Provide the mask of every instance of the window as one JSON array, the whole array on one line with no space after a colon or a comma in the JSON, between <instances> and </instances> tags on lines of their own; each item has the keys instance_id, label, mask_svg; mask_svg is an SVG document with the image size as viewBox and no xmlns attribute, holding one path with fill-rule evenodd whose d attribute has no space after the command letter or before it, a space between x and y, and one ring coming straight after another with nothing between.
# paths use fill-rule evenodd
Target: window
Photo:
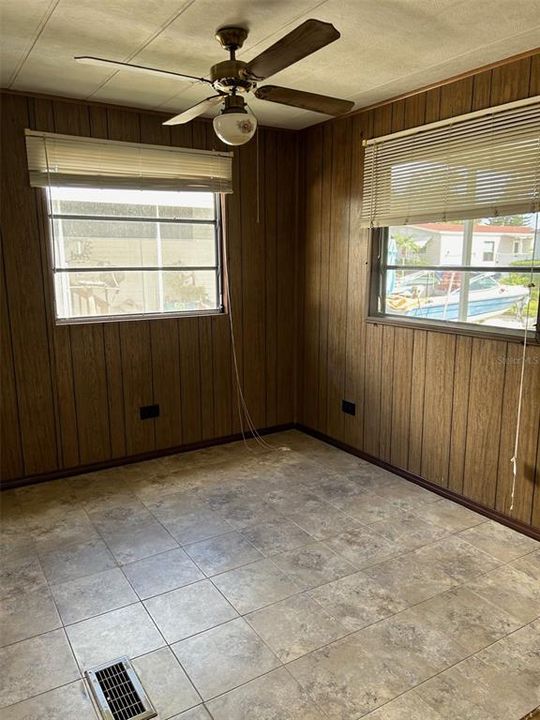
<instances>
[{"instance_id":1,"label":"window","mask_svg":"<svg viewBox=\"0 0 540 720\"><path fill-rule=\"evenodd\" d=\"M523 337L525 332L532 336L535 326L540 341L538 318L540 271L540 97L530 98L365 141L364 176L360 225L372 228L373 250L370 296L370 315L377 318L388 316L395 321L449 328L458 327L499 333Z\"/></svg>"},{"instance_id":2,"label":"window","mask_svg":"<svg viewBox=\"0 0 540 720\"><path fill-rule=\"evenodd\" d=\"M533 331L538 319L540 272L540 257L533 261L534 236L540 217L531 214L504 219L514 224L502 225L497 217L455 222L420 223L403 226L392 226L375 230L374 263L371 314L422 323L454 323L458 325L489 328L522 335L525 327ZM516 248L514 237L518 232L523 241L518 249L528 248L526 259ZM529 289L531 265L535 284L529 304Z\"/></svg>"},{"instance_id":3,"label":"window","mask_svg":"<svg viewBox=\"0 0 540 720\"><path fill-rule=\"evenodd\" d=\"M51 187L49 193L51 251L57 316L60 321L149 315L186 314L215 312L222 310L219 195L209 192L203 192Z\"/></svg>"}]
</instances>

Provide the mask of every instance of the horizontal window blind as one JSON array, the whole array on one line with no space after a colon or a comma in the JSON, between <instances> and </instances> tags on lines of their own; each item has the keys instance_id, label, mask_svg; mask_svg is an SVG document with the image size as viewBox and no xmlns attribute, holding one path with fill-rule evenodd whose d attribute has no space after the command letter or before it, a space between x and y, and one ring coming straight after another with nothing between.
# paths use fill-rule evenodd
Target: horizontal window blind
<instances>
[{"instance_id":1,"label":"horizontal window blind","mask_svg":"<svg viewBox=\"0 0 540 720\"><path fill-rule=\"evenodd\" d=\"M52 186L167 190L204 191L227 193L232 192L232 153L188 149L166 146L158 146L63 135L25 130L30 183L31 187L45 187Z\"/></svg>"},{"instance_id":2,"label":"horizontal window blind","mask_svg":"<svg viewBox=\"0 0 540 720\"><path fill-rule=\"evenodd\" d=\"M365 226L390 226L422 221L438 221L498 216L538 211L540 202L540 96L522 102L499 106L482 113L476 113L367 141L364 168L364 186L361 222Z\"/></svg>"}]
</instances>

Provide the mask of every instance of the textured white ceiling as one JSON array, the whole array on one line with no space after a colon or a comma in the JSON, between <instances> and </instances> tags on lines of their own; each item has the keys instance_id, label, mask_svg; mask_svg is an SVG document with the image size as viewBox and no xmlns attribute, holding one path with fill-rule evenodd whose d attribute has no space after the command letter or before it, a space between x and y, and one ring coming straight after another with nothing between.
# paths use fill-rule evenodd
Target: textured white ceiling
<instances>
[{"instance_id":1,"label":"textured white ceiling","mask_svg":"<svg viewBox=\"0 0 540 720\"><path fill-rule=\"evenodd\" d=\"M242 24L251 31L239 58L250 59L310 16L333 23L341 33L341 39L272 77L270 83L351 99L362 107L533 48L540 46L540 0L0 0L2 13L1 87L170 111L173 115L209 95L207 86L125 72L112 73L104 68L85 66L72 61L73 55L93 55L197 75L207 75L209 66L227 57L213 37L215 29L225 24ZM300 129L320 121L327 116L252 99L249 103L263 124Z\"/></svg>"}]
</instances>

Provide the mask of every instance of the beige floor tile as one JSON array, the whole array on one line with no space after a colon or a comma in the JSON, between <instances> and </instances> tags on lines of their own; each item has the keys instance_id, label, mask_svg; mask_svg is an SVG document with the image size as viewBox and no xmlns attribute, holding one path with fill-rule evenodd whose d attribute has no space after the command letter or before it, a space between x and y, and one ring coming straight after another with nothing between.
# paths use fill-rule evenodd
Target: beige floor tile
<instances>
[{"instance_id":1,"label":"beige floor tile","mask_svg":"<svg viewBox=\"0 0 540 720\"><path fill-rule=\"evenodd\" d=\"M392 559L364 569L365 574L378 582L382 587L399 600L411 605L446 591L457 585L457 581L452 578L441 568L436 564L422 563L417 554L418 550Z\"/></svg>"},{"instance_id":2,"label":"beige floor tile","mask_svg":"<svg viewBox=\"0 0 540 720\"><path fill-rule=\"evenodd\" d=\"M128 529L123 529L118 531L103 533L104 539L119 564L126 564L173 549L178 546L177 542L162 525L154 520L134 524Z\"/></svg>"},{"instance_id":3,"label":"beige floor tile","mask_svg":"<svg viewBox=\"0 0 540 720\"><path fill-rule=\"evenodd\" d=\"M359 521L363 524L370 524L379 521L388 521L401 512L402 508L391 502L391 499L381 497L373 491L367 491L356 498L351 498L347 506L347 513Z\"/></svg>"},{"instance_id":4,"label":"beige floor tile","mask_svg":"<svg viewBox=\"0 0 540 720\"><path fill-rule=\"evenodd\" d=\"M24 548L3 553L1 560L0 575L0 597L8 599L22 593L36 590L47 585L47 581L41 564L37 555L32 547L25 546Z\"/></svg>"},{"instance_id":5,"label":"beige floor tile","mask_svg":"<svg viewBox=\"0 0 540 720\"><path fill-rule=\"evenodd\" d=\"M424 702L416 692L412 690L389 702L373 712L364 716L363 720L443 720L442 716L438 713L436 709Z\"/></svg>"},{"instance_id":6,"label":"beige floor tile","mask_svg":"<svg viewBox=\"0 0 540 720\"><path fill-rule=\"evenodd\" d=\"M0 674L0 708L17 703L57 687L77 680L80 676L74 657L63 630L59 629L0 649L0 666L3 670Z\"/></svg>"},{"instance_id":7,"label":"beige floor tile","mask_svg":"<svg viewBox=\"0 0 540 720\"><path fill-rule=\"evenodd\" d=\"M521 627L522 623L504 610L499 608L465 587L459 587L430 599L418 605L411 609L410 613L419 619L427 621L432 626L439 629L467 649L471 653L476 652L506 635Z\"/></svg>"},{"instance_id":8,"label":"beige floor tile","mask_svg":"<svg viewBox=\"0 0 540 720\"><path fill-rule=\"evenodd\" d=\"M475 579L467 584L470 589L491 603L501 608L525 624L540 616L540 580L510 565L505 565Z\"/></svg>"},{"instance_id":9,"label":"beige floor tile","mask_svg":"<svg viewBox=\"0 0 540 720\"><path fill-rule=\"evenodd\" d=\"M146 503L152 513L167 529L179 543L183 545L208 539L231 531L232 527L219 514L214 512L209 508L198 498L194 497L193 493L177 492Z\"/></svg>"},{"instance_id":10,"label":"beige floor tile","mask_svg":"<svg viewBox=\"0 0 540 720\"><path fill-rule=\"evenodd\" d=\"M202 704L192 709L176 715L169 720L213 720L205 708Z\"/></svg>"},{"instance_id":11,"label":"beige floor tile","mask_svg":"<svg viewBox=\"0 0 540 720\"><path fill-rule=\"evenodd\" d=\"M241 617L232 621L175 644L172 648L204 700L214 697L242 684L279 666L279 660Z\"/></svg>"},{"instance_id":12,"label":"beige floor tile","mask_svg":"<svg viewBox=\"0 0 540 720\"><path fill-rule=\"evenodd\" d=\"M10 720L97 720L97 715L83 681L77 681L49 691L34 698L29 699L11 706L8 711Z\"/></svg>"},{"instance_id":13,"label":"beige floor tile","mask_svg":"<svg viewBox=\"0 0 540 720\"><path fill-rule=\"evenodd\" d=\"M355 631L392 615L406 608L408 604L403 600L398 598L364 573L360 572L321 586L307 593L317 602L344 627L350 631Z\"/></svg>"},{"instance_id":14,"label":"beige floor tile","mask_svg":"<svg viewBox=\"0 0 540 720\"><path fill-rule=\"evenodd\" d=\"M357 568L339 556L323 543L314 543L304 547L274 556L273 560L282 571L293 579L304 589L310 589L356 572Z\"/></svg>"},{"instance_id":15,"label":"beige floor tile","mask_svg":"<svg viewBox=\"0 0 540 720\"><path fill-rule=\"evenodd\" d=\"M353 531L361 526L360 522L349 515L342 512L328 503L317 499L313 499L303 503L298 510L291 512L284 510L282 512L313 537L318 540L323 540L327 538L331 538L341 533L348 531Z\"/></svg>"},{"instance_id":16,"label":"beige floor tile","mask_svg":"<svg viewBox=\"0 0 540 720\"><path fill-rule=\"evenodd\" d=\"M464 583L495 568L500 565L500 561L487 553L474 547L457 536L453 535L431 544L423 547L416 551L416 557L423 563L431 567L436 566L459 583Z\"/></svg>"},{"instance_id":17,"label":"beige floor tile","mask_svg":"<svg viewBox=\"0 0 540 720\"><path fill-rule=\"evenodd\" d=\"M25 591L0 601L0 644L3 646L57 629L62 625L52 596L49 589L44 586L34 590Z\"/></svg>"},{"instance_id":18,"label":"beige floor tile","mask_svg":"<svg viewBox=\"0 0 540 720\"><path fill-rule=\"evenodd\" d=\"M66 631L77 660L82 668L86 669L117 658L123 656L133 658L152 651L164 646L164 641L142 604L136 604L112 611L67 627Z\"/></svg>"},{"instance_id":19,"label":"beige floor tile","mask_svg":"<svg viewBox=\"0 0 540 720\"><path fill-rule=\"evenodd\" d=\"M201 699L176 658L169 648L162 648L135 659L133 663L139 677L160 718L168 718L201 703Z\"/></svg>"},{"instance_id":20,"label":"beige floor tile","mask_svg":"<svg viewBox=\"0 0 540 720\"><path fill-rule=\"evenodd\" d=\"M284 669L278 669L231 691L207 704L214 720L324 720L324 717L318 708L312 703L307 694Z\"/></svg>"},{"instance_id":21,"label":"beige floor tile","mask_svg":"<svg viewBox=\"0 0 540 720\"><path fill-rule=\"evenodd\" d=\"M234 618L238 615L233 608L209 581L201 581L146 600L145 604L148 611L163 634L168 643L172 643L208 629Z\"/></svg>"},{"instance_id":22,"label":"beige floor tile","mask_svg":"<svg viewBox=\"0 0 540 720\"><path fill-rule=\"evenodd\" d=\"M79 543L40 554L41 565L49 583L56 584L79 578L115 567L117 563L102 540L94 540L87 542Z\"/></svg>"},{"instance_id":23,"label":"beige floor tile","mask_svg":"<svg viewBox=\"0 0 540 720\"><path fill-rule=\"evenodd\" d=\"M120 502L93 509L88 512L88 517L97 530L102 534L113 533L117 533L123 530L129 531L133 526L152 522L154 518L147 508L135 497L122 494Z\"/></svg>"},{"instance_id":24,"label":"beige floor tile","mask_svg":"<svg viewBox=\"0 0 540 720\"><path fill-rule=\"evenodd\" d=\"M403 679L408 689L461 660L468 655L469 651L441 629L435 628L427 622L420 612L413 608L397 614L376 624L365 628L354 635L355 639L370 656L379 658L384 663L393 668L395 673Z\"/></svg>"},{"instance_id":25,"label":"beige floor tile","mask_svg":"<svg viewBox=\"0 0 540 720\"><path fill-rule=\"evenodd\" d=\"M452 532L457 532L477 525L486 521L485 517L468 509L463 506L443 498L436 502L425 504L415 512L421 520L429 522L442 527Z\"/></svg>"},{"instance_id":26,"label":"beige floor tile","mask_svg":"<svg viewBox=\"0 0 540 720\"><path fill-rule=\"evenodd\" d=\"M208 540L185 546L185 550L206 575L211 576L246 564L263 558L262 554L244 537L240 533L233 532Z\"/></svg>"},{"instance_id":27,"label":"beige floor tile","mask_svg":"<svg viewBox=\"0 0 540 720\"><path fill-rule=\"evenodd\" d=\"M119 568L109 570L51 586L52 591L64 625L72 624L91 617L137 602L139 597L135 593Z\"/></svg>"},{"instance_id":28,"label":"beige floor tile","mask_svg":"<svg viewBox=\"0 0 540 720\"><path fill-rule=\"evenodd\" d=\"M370 525L369 529L373 531L399 546L403 551L410 550L432 543L448 535L450 531L431 523L425 522L412 512L408 511L403 511L396 515L388 521L380 521Z\"/></svg>"},{"instance_id":29,"label":"beige floor tile","mask_svg":"<svg viewBox=\"0 0 540 720\"><path fill-rule=\"evenodd\" d=\"M534 551L540 549L540 543L535 540L489 519L487 522L461 532L458 536L503 562L509 562Z\"/></svg>"},{"instance_id":30,"label":"beige floor tile","mask_svg":"<svg viewBox=\"0 0 540 720\"><path fill-rule=\"evenodd\" d=\"M177 548L123 566L122 570L139 596L144 599L178 588L204 578L204 574L199 569L181 548Z\"/></svg>"},{"instance_id":31,"label":"beige floor tile","mask_svg":"<svg viewBox=\"0 0 540 720\"><path fill-rule=\"evenodd\" d=\"M517 674L512 678L494 666L484 662L476 655L469 658L420 685L414 692L425 702L437 711L444 720L516 720L520 720L535 707L537 700L529 687L521 681Z\"/></svg>"},{"instance_id":32,"label":"beige floor tile","mask_svg":"<svg viewBox=\"0 0 540 720\"><path fill-rule=\"evenodd\" d=\"M365 527L358 529L349 530L327 540L325 544L356 567L360 569L377 563L403 552L403 548Z\"/></svg>"},{"instance_id":33,"label":"beige floor tile","mask_svg":"<svg viewBox=\"0 0 540 720\"><path fill-rule=\"evenodd\" d=\"M325 645L345 635L347 631L316 602L305 594L292 597L247 615L246 619L260 636L284 663L289 662L301 656Z\"/></svg>"},{"instance_id":34,"label":"beige floor tile","mask_svg":"<svg viewBox=\"0 0 540 720\"><path fill-rule=\"evenodd\" d=\"M355 720L389 701L406 690L408 686L404 679L394 673L394 665L364 650L354 635L350 637L302 657L287 666L291 673L305 689L311 698L321 709L325 717L334 720Z\"/></svg>"},{"instance_id":35,"label":"beige floor tile","mask_svg":"<svg viewBox=\"0 0 540 720\"><path fill-rule=\"evenodd\" d=\"M241 532L263 555L268 556L294 549L313 542L313 538L295 523L294 521L283 516L275 514L265 520L252 526L245 527Z\"/></svg>"},{"instance_id":36,"label":"beige floor tile","mask_svg":"<svg viewBox=\"0 0 540 720\"><path fill-rule=\"evenodd\" d=\"M238 612L242 615L291 596L299 592L300 588L292 579L286 576L271 560L267 559L252 563L213 577L213 582Z\"/></svg>"},{"instance_id":37,"label":"beige floor tile","mask_svg":"<svg viewBox=\"0 0 540 720\"><path fill-rule=\"evenodd\" d=\"M71 509L61 509L58 516L49 522L45 521L46 513L37 512L35 517L36 521L44 520L43 524L36 523L35 527L31 530L31 534L36 544L36 548L39 553L43 553L56 550L68 545L99 539L98 533L83 510Z\"/></svg>"}]
</instances>

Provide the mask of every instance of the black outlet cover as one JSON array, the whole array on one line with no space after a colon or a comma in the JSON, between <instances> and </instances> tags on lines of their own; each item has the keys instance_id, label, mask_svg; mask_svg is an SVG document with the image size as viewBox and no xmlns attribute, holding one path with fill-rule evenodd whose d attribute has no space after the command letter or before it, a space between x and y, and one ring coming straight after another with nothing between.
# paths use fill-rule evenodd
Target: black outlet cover
<instances>
[{"instance_id":1,"label":"black outlet cover","mask_svg":"<svg viewBox=\"0 0 540 720\"><path fill-rule=\"evenodd\" d=\"M152 404L154 405L140 406L140 419L143 420L159 417L160 413L160 408L159 404Z\"/></svg>"},{"instance_id":2,"label":"black outlet cover","mask_svg":"<svg viewBox=\"0 0 540 720\"><path fill-rule=\"evenodd\" d=\"M342 401L342 411L347 414L349 414L355 416L356 412L356 407L355 403L349 401L343 400Z\"/></svg>"}]
</instances>

